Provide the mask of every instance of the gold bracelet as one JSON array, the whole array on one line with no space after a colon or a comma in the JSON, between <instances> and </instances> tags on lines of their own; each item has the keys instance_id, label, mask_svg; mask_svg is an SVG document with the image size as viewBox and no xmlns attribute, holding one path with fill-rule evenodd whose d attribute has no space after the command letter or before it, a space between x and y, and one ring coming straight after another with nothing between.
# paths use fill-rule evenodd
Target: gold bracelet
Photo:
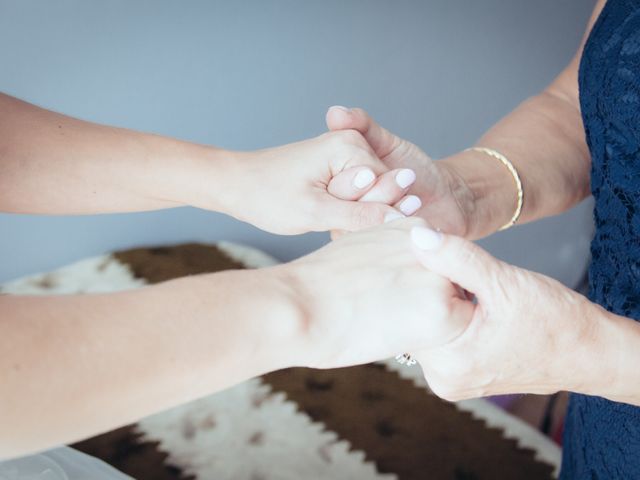
<instances>
[{"instance_id":1,"label":"gold bracelet","mask_svg":"<svg viewBox=\"0 0 640 480\"><path fill-rule=\"evenodd\" d=\"M524 193L521 180L517 170L511 162L504 155L497 151L489 148L479 147L474 147L464 150L467 151L475 151L484 153L498 160L507 167L513 178L517 189L517 203L515 211L509 222L502 226L499 230L500 231L507 229L516 224L521 214L523 205Z\"/></svg>"}]
</instances>

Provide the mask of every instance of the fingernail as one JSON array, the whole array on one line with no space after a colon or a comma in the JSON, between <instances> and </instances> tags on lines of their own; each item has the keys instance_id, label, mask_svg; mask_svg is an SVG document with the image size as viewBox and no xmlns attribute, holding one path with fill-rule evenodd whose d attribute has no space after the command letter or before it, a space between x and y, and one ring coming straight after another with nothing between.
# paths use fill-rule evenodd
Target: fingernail
<instances>
[{"instance_id":1,"label":"fingernail","mask_svg":"<svg viewBox=\"0 0 640 480\"><path fill-rule=\"evenodd\" d=\"M400 188L406 188L413 184L416 179L416 175L414 171L410 169L402 169L397 173L395 178L396 182Z\"/></svg>"},{"instance_id":2,"label":"fingernail","mask_svg":"<svg viewBox=\"0 0 640 480\"><path fill-rule=\"evenodd\" d=\"M409 216L415 213L422 205L421 201L418 196L413 195L409 195L400 203L399 208L402 213Z\"/></svg>"},{"instance_id":3,"label":"fingernail","mask_svg":"<svg viewBox=\"0 0 640 480\"><path fill-rule=\"evenodd\" d=\"M364 188L368 186L375 180L375 176L374 172L369 169L365 169L358 172L354 178L353 183L355 187L360 189Z\"/></svg>"},{"instance_id":4,"label":"fingernail","mask_svg":"<svg viewBox=\"0 0 640 480\"><path fill-rule=\"evenodd\" d=\"M423 227L414 227L411 231L411 237L413 242L415 246L422 250L433 250L439 247L442 242L442 236L439 232Z\"/></svg>"},{"instance_id":5,"label":"fingernail","mask_svg":"<svg viewBox=\"0 0 640 480\"><path fill-rule=\"evenodd\" d=\"M352 110L349 108L344 106L338 105L336 105L330 108L336 108L341 110L347 113L351 113Z\"/></svg>"},{"instance_id":6,"label":"fingernail","mask_svg":"<svg viewBox=\"0 0 640 480\"><path fill-rule=\"evenodd\" d=\"M404 218L406 218L404 215L398 212L392 212L394 211L387 213L384 218L384 223L388 223L397 220Z\"/></svg>"}]
</instances>

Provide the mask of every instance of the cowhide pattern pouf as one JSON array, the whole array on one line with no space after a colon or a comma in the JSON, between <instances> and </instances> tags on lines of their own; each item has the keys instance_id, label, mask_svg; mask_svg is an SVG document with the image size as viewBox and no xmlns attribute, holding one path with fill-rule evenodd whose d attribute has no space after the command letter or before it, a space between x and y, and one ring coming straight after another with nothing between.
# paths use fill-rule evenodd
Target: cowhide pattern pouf
<instances>
[{"instance_id":1,"label":"cowhide pattern pouf","mask_svg":"<svg viewBox=\"0 0 640 480\"><path fill-rule=\"evenodd\" d=\"M498 479L548 479L557 471L560 460L560 449L548 439L521 421L483 400L466 401L453 404L442 401L429 392L419 367L402 366L392 361L334 370L287 369L242 383L230 389L144 419L138 423L74 444L75 448L100 458L135 478L161 480L189 479L242 480L403 479L463 480ZM226 243L213 246L191 244L169 247L137 249L89 259L47 274L36 275L5 284L0 292L11 294L47 294L116 291L187 275L231 269L264 267L277 262L257 250Z\"/></svg>"}]
</instances>

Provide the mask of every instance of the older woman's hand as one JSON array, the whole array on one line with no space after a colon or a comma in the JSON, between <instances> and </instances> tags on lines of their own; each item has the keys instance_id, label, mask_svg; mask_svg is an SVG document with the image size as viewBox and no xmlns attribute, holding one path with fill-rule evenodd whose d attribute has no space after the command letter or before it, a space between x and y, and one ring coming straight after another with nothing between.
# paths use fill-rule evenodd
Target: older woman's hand
<instances>
[{"instance_id":1,"label":"older woman's hand","mask_svg":"<svg viewBox=\"0 0 640 480\"><path fill-rule=\"evenodd\" d=\"M415 228L412 232L415 253L428 270L440 274L474 295L478 303L468 302L473 311L468 326L457 338L439 347L415 352L415 357L421 364L429 385L437 395L452 401L475 397L511 393L548 393L563 390L587 392L594 387L599 378L605 378L609 374L598 371L603 362L598 363L599 350L596 340L607 326L601 308L552 279L499 261L474 244L461 238L441 234L425 228Z\"/></svg>"},{"instance_id":2,"label":"older woman's hand","mask_svg":"<svg viewBox=\"0 0 640 480\"><path fill-rule=\"evenodd\" d=\"M468 212L473 211L474 196L464 181L442 162L435 162L417 146L395 135L378 125L364 110L334 106L329 109L326 116L327 125L330 131L341 131L345 129L352 129L361 133L379 158L390 169L408 168L416 171L417 179L411 191L417 196L401 200L393 196L387 186L390 182L389 174L383 175L360 201L395 203L396 207L408 216L414 213L428 221L430 225L448 233L463 236L467 235L469 228Z\"/></svg>"}]
</instances>

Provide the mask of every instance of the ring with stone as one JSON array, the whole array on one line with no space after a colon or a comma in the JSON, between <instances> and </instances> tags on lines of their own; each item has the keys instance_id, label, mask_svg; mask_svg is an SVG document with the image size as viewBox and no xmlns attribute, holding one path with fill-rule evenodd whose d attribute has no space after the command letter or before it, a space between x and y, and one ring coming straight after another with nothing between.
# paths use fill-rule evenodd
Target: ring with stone
<instances>
[{"instance_id":1,"label":"ring with stone","mask_svg":"<svg viewBox=\"0 0 640 480\"><path fill-rule=\"evenodd\" d=\"M413 358L412 358L410 354L406 353L404 353L396 356L395 358L397 362L403 365L412 366L416 364L418 362Z\"/></svg>"}]
</instances>

